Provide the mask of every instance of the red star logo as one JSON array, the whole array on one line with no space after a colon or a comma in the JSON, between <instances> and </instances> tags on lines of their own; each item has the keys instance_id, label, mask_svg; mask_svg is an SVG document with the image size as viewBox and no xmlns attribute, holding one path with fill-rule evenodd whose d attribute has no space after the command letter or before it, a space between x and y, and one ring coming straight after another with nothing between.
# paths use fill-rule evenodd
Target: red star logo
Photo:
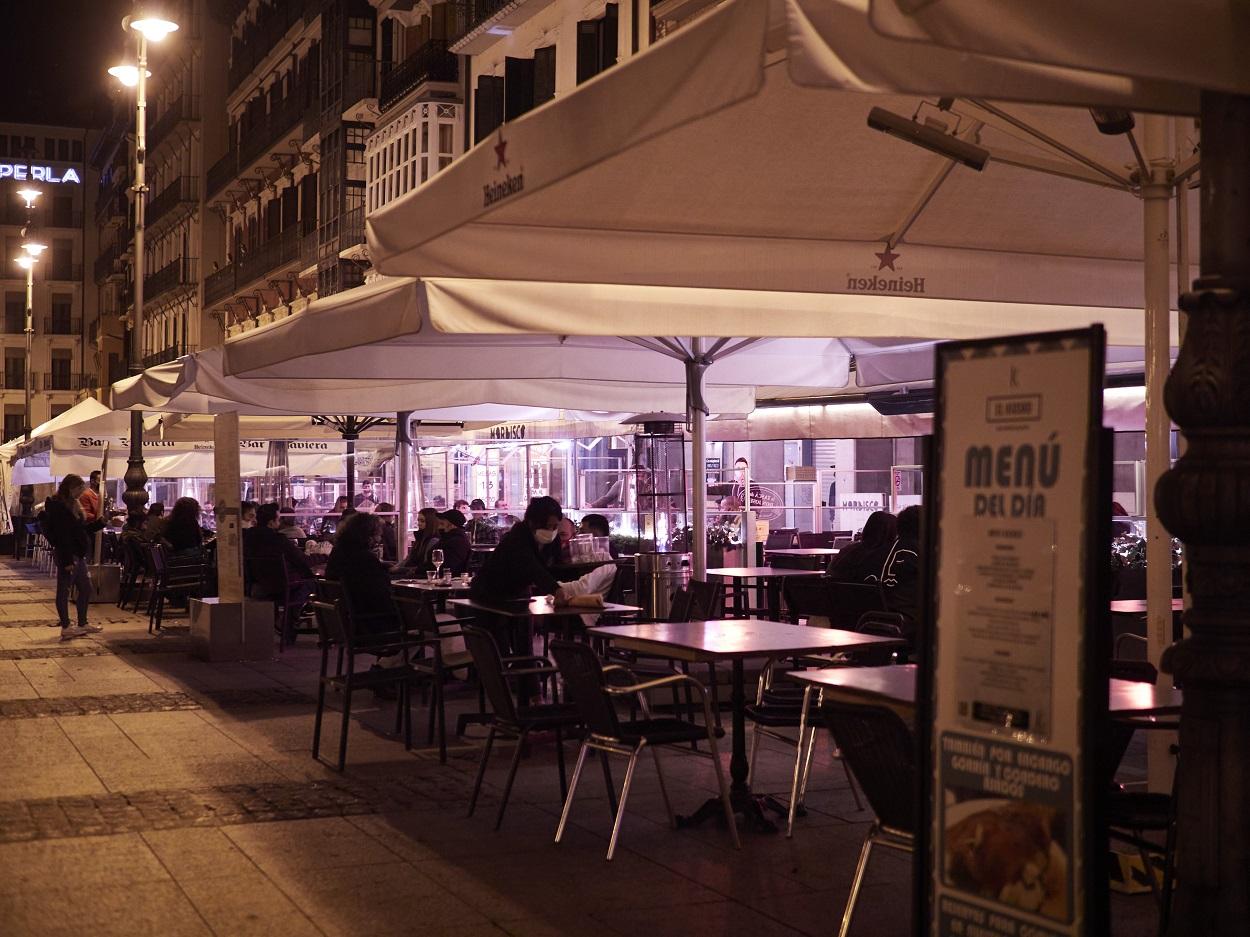
<instances>
[{"instance_id":1,"label":"red star logo","mask_svg":"<svg viewBox=\"0 0 1250 937\"><path fill-rule=\"evenodd\" d=\"M883 252L874 252L879 261L879 265L878 269L882 270L888 267L891 271L895 271L895 262L900 255L892 251L891 245L887 244Z\"/></svg>"},{"instance_id":2,"label":"red star logo","mask_svg":"<svg viewBox=\"0 0 1250 937\"><path fill-rule=\"evenodd\" d=\"M497 157L496 169L504 168L509 164L506 155L507 143L500 133L498 143L493 147Z\"/></svg>"}]
</instances>

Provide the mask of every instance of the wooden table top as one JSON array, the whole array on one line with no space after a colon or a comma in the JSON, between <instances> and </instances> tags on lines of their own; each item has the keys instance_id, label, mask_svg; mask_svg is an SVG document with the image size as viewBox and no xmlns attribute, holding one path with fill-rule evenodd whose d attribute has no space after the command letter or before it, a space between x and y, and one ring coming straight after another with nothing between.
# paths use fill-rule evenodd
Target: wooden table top
<instances>
[{"instance_id":1,"label":"wooden table top","mask_svg":"<svg viewBox=\"0 0 1250 937\"><path fill-rule=\"evenodd\" d=\"M492 613L503 617L526 618L531 617L613 613L635 613L641 611L641 607L614 603L606 603L601 607L586 607L562 605L557 606L547 597L536 597L529 600L498 604L480 603L471 599L450 599L449 604L476 611Z\"/></svg>"},{"instance_id":2,"label":"wooden table top","mask_svg":"<svg viewBox=\"0 0 1250 937\"><path fill-rule=\"evenodd\" d=\"M1147 601L1143 599L1122 599L1110 601L1110 611L1115 614L1147 614ZM1180 598L1172 598L1171 603L1172 612L1180 612L1184 610L1184 600Z\"/></svg>"},{"instance_id":3,"label":"wooden table top","mask_svg":"<svg viewBox=\"0 0 1250 937\"><path fill-rule=\"evenodd\" d=\"M587 630L598 636L610 639L621 647L636 649L662 649L680 659L702 660L755 658L858 649L871 646L897 646L905 643L901 640L836 629L806 627L758 619L737 619L668 623L658 623L594 627Z\"/></svg>"},{"instance_id":4,"label":"wooden table top","mask_svg":"<svg viewBox=\"0 0 1250 937\"><path fill-rule=\"evenodd\" d=\"M914 708L915 702L916 664L880 667L847 667L793 672L786 674L790 679L834 691L838 696L852 701ZM1109 682L1109 711L1114 715L1165 715L1179 713L1183 695L1180 689L1112 678Z\"/></svg>"},{"instance_id":5,"label":"wooden table top","mask_svg":"<svg viewBox=\"0 0 1250 937\"><path fill-rule=\"evenodd\" d=\"M837 555L841 548L821 547L819 548L788 548L766 549L764 553L772 555L780 555L810 557L831 556Z\"/></svg>"},{"instance_id":6,"label":"wooden table top","mask_svg":"<svg viewBox=\"0 0 1250 937\"><path fill-rule=\"evenodd\" d=\"M753 566L749 567L737 567L715 568L706 570L708 575L731 579L774 578L797 576L817 576L824 575L824 570L818 569L806 569L764 566Z\"/></svg>"}]
</instances>

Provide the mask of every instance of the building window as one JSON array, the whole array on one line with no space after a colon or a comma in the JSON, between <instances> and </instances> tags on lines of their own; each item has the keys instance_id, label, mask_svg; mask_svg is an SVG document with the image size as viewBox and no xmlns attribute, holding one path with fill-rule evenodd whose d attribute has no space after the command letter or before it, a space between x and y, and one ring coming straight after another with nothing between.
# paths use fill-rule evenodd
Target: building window
<instances>
[{"instance_id":1,"label":"building window","mask_svg":"<svg viewBox=\"0 0 1250 937\"><path fill-rule=\"evenodd\" d=\"M51 326L50 330L52 334L72 334L72 295L64 294L53 294L51 301Z\"/></svg>"},{"instance_id":2,"label":"building window","mask_svg":"<svg viewBox=\"0 0 1250 937\"><path fill-rule=\"evenodd\" d=\"M53 349L52 353L50 377L50 389L55 390L72 390L72 379L71 375L72 359L72 351L63 349Z\"/></svg>"},{"instance_id":3,"label":"building window","mask_svg":"<svg viewBox=\"0 0 1250 937\"><path fill-rule=\"evenodd\" d=\"M3 434L6 441L22 436L25 430L24 421L24 411L21 406L11 405L5 405L3 416Z\"/></svg>"},{"instance_id":4,"label":"building window","mask_svg":"<svg viewBox=\"0 0 1250 937\"><path fill-rule=\"evenodd\" d=\"M52 199L52 225L58 227L73 227L73 196L57 196Z\"/></svg>"},{"instance_id":5,"label":"building window","mask_svg":"<svg viewBox=\"0 0 1250 937\"><path fill-rule=\"evenodd\" d=\"M57 417L71 409L72 404L52 404L50 408L50 419L53 419Z\"/></svg>"},{"instance_id":6,"label":"building window","mask_svg":"<svg viewBox=\"0 0 1250 937\"><path fill-rule=\"evenodd\" d=\"M617 5L610 3L605 6L604 16L598 19L577 22L577 51L576 74L578 85L611 67L617 61L618 35Z\"/></svg>"},{"instance_id":7,"label":"building window","mask_svg":"<svg viewBox=\"0 0 1250 937\"><path fill-rule=\"evenodd\" d=\"M4 333L9 334L18 334L24 332L25 308L25 292L9 291L5 293L4 320Z\"/></svg>"},{"instance_id":8,"label":"building window","mask_svg":"<svg viewBox=\"0 0 1250 937\"><path fill-rule=\"evenodd\" d=\"M56 140L53 138L45 138L44 143L44 157L48 160L56 160Z\"/></svg>"},{"instance_id":9,"label":"building window","mask_svg":"<svg viewBox=\"0 0 1250 937\"><path fill-rule=\"evenodd\" d=\"M57 141L57 150L58 154L57 159L64 162L70 160L70 152L69 141L65 139L61 139Z\"/></svg>"},{"instance_id":10,"label":"building window","mask_svg":"<svg viewBox=\"0 0 1250 937\"><path fill-rule=\"evenodd\" d=\"M25 360L24 353L6 349L4 376L4 389L9 390L22 390L25 386Z\"/></svg>"},{"instance_id":11,"label":"building window","mask_svg":"<svg viewBox=\"0 0 1250 937\"><path fill-rule=\"evenodd\" d=\"M83 162L84 154L84 148L83 141L77 139L72 141L71 156L72 161L79 163Z\"/></svg>"},{"instance_id":12,"label":"building window","mask_svg":"<svg viewBox=\"0 0 1250 937\"><path fill-rule=\"evenodd\" d=\"M53 239L51 270L51 278L59 280L73 280L73 241L69 239Z\"/></svg>"}]
</instances>

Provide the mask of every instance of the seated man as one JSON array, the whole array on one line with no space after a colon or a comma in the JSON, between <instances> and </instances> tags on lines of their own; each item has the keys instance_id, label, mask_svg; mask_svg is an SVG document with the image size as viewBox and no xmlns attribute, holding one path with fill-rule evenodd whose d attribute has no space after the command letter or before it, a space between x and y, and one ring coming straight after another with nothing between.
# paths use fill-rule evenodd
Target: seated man
<instances>
[{"instance_id":1,"label":"seated man","mask_svg":"<svg viewBox=\"0 0 1250 937\"><path fill-rule=\"evenodd\" d=\"M256 525L243 531L242 542L245 567L252 572L249 593L252 598L286 601L286 584L281 564L284 559L290 571L292 599L306 600L311 596L314 574L304 555L291 540L279 533L278 505L274 502L257 507Z\"/></svg>"},{"instance_id":2,"label":"seated man","mask_svg":"<svg viewBox=\"0 0 1250 937\"><path fill-rule=\"evenodd\" d=\"M606 537L610 538L611 534L608 520L603 514L591 513L583 516L580 525L579 534L587 534L597 537ZM617 556L617 546L609 541L609 552L614 560Z\"/></svg>"}]
</instances>

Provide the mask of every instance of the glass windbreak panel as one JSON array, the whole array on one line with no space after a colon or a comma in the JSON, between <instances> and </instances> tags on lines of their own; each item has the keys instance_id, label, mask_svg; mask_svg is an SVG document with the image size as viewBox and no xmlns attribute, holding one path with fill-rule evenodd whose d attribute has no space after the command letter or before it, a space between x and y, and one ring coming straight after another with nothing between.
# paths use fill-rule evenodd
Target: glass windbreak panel
<instances>
[{"instance_id":1,"label":"glass windbreak panel","mask_svg":"<svg viewBox=\"0 0 1250 937\"><path fill-rule=\"evenodd\" d=\"M417 458L420 468L420 507L433 506L435 498L442 497L448 505L454 502L455 496L451 489L449 470L454 462L451 452L440 450L421 450ZM454 463L458 469L463 463Z\"/></svg>"}]
</instances>

